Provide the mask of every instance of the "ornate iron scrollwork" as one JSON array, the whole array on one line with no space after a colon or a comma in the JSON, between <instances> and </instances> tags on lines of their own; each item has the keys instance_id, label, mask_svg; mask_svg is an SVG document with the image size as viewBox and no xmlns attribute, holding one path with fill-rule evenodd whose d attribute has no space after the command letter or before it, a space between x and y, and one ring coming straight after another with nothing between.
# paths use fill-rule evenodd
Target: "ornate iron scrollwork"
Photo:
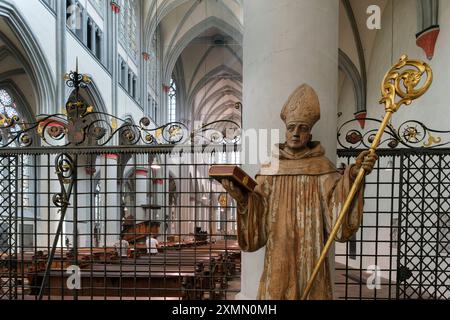
<instances>
[{"instance_id":1,"label":"ornate iron scrollwork","mask_svg":"<svg viewBox=\"0 0 450 320\"><path fill-rule=\"evenodd\" d=\"M71 194L72 188L75 182L76 176L76 165L73 159L70 155L66 154L61 154L56 157L55 162L56 173L61 187L61 192L53 196L53 202L56 206L65 210L69 205L69 199Z\"/></svg>"},{"instance_id":2,"label":"ornate iron scrollwork","mask_svg":"<svg viewBox=\"0 0 450 320\"><path fill-rule=\"evenodd\" d=\"M239 142L240 127L238 123L228 120L221 120L203 125L199 128L191 130L184 124L179 122L173 122L158 126L153 126L149 118L143 117L138 124L131 123L128 119L125 120L111 114L95 111L93 107L88 105L80 99L79 94L80 89L88 87L91 81L88 76L78 73L78 67L75 72L71 72L65 76L67 86L74 89L74 96L66 103L65 114L40 115L37 122L31 123L22 122L17 116L8 119L5 115L0 114L0 130L9 130L7 135L0 134L0 137L9 137L0 141L0 148L13 146L28 147L38 144L32 138L38 136L46 146L65 147L88 146L105 146L110 144L115 136L119 137L121 142L126 145L142 145L146 146L153 145L197 143L207 144L214 143L228 144Z\"/></svg>"},{"instance_id":3,"label":"ornate iron scrollwork","mask_svg":"<svg viewBox=\"0 0 450 320\"><path fill-rule=\"evenodd\" d=\"M58 242L61 235L63 223L66 215L67 210L70 204L69 201L72 194L73 187L77 182L77 162L69 154L63 153L56 157L55 162L56 173L61 187L61 192L54 195L52 201L56 207L60 208L60 216L58 225L49 256L47 261L43 279L40 287L38 299L42 300L44 293L44 291L48 281L52 263L54 258Z\"/></svg>"},{"instance_id":4,"label":"ornate iron scrollwork","mask_svg":"<svg viewBox=\"0 0 450 320\"><path fill-rule=\"evenodd\" d=\"M29 123L21 122L17 119L11 119L11 125L0 127L0 130L10 130L8 140L0 141L0 148L12 146L16 144L22 147L28 147L34 144L33 137L35 132L47 146L74 147L83 145L106 146L111 142L114 136L119 136L126 145L150 145L198 143L221 143L226 144L237 143L240 138L240 126L236 122L228 120L221 120L206 124L195 130L190 130L185 124L178 122L172 122L158 127L150 128L151 122L147 117L142 118L138 124L133 124L126 120L121 119L113 115L101 112L95 112L90 108L81 103L68 102L67 107L68 115L58 114L43 116L37 123ZM22 129L17 131L11 129L15 124L19 124Z\"/></svg>"},{"instance_id":5,"label":"ornate iron scrollwork","mask_svg":"<svg viewBox=\"0 0 450 320\"><path fill-rule=\"evenodd\" d=\"M384 139L380 142L380 146L393 149L398 147L413 148L433 148L445 146L450 144L450 140L444 140L445 135L450 135L450 131L435 130L431 129L421 122L414 120L409 120L402 123L397 129L391 124L387 126L384 132ZM353 119L346 122L339 127L337 136L339 146L344 149L348 149L369 148L373 140L373 138L381 121L373 118L366 118L366 127L374 128L363 131L356 128L358 119Z\"/></svg>"}]
</instances>

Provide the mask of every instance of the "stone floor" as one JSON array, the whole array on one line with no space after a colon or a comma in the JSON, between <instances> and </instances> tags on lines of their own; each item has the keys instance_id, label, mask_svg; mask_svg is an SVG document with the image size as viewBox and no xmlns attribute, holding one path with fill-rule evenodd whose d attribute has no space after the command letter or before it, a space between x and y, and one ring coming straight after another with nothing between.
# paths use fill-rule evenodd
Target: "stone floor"
<instances>
[{"instance_id":1,"label":"stone floor","mask_svg":"<svg viewBox=\"0 0 450 320\"><path fill-rule=\"evenodd\" d=\"M393 282L389 283L388 279L382 278L380 280L380 284L381 288L377 290L375 289L370 289L367 285L370 274L356 270L349 269L348 272L339 269L345 269L344 265L336 265L337 269L335 276L335 299L351 299L349 300L358 299L391 299L395 297L395 283Z\"/></svg>"},{"instance_id":2,"label":"stone floor","mask_svg":"<svg viewBox=\"0 0 450 320\"><path fill-rule=\"evenodd\" d=\"M336 265L337 269L335 276L335 299L339 300L348 299L352 300L355 299L367 299L371 300L376 299L391 299L395 298L395 283L391 282L391 284L384 278L381 279L381 289L377 290L369 289L367 285L367 281L370 275L368 273L357 270L348 270L348 272L339 269L345 269L344 265ZM235 279L229 282L229 287L226 296L226 300L234 300L236 295L240 290L240 279ZM391 294L389 297L389 290Z\"/></svg>"}]
</instances>

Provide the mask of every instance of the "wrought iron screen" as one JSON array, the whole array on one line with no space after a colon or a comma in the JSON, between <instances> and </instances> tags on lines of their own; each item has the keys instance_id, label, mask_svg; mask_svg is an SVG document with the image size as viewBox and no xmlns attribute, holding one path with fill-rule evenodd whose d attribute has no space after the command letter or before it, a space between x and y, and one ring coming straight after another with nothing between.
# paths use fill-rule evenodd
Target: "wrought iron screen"
<instances>
[{"instance_id":1,"label":"wrought iron screen","mask_svg":"<svg viewBox=\"0 0 450 320\"><path fill-rule=\"evenodd\" d=\"M450 293L450 204L450 151L436 152L411 152L401 157L401 174L402 178L400 206L399 229L399 273L398 298L426 299L450 299Z\"/></svg>"},{"instance_id":2,"label":"wrought iron screen","mask_svg":"<svg viewBox=\"0 0 450 320\"><path fill-rule=\"evenodd\" d=\"M336 245L336 291L338 299L450 299L449 287L450 281L449 258L450 222L449 193L450 149L384 149L377 152L380 156L380 160L371 175L366 178L364 214L363 222L357 234L349 243ZM343 164L351 163L358 154L358 150L340 150L338 153Z\"/></svg>"},{"instance_id":3,"label":"wrought iron screen","mask_svg":"<svg viewBox=\"0 0 450 320\"><path fill-rule=\"evenodd\" d=\"M0 298L7 299L229 299L239 290L240 256L236 238L236 207L219 183L208 178L208 169L213 164L238 164L239 124L229 120L217 121L191 129L181 123L169 123L159 127L145 117L136 124L130 119L120 119L114 115L98 112L81 98L80 91L90 85L90 78L77 71L66 75L67 86L74 90L66 105L66 114L42 115L33 123L26 122L15 113L0 114L0 201Z\"/></svg>"},{"instance_id":4,"label":"wrought iron screen","mask_svg":"<svg viewBox=\"0 0 450 320\"><path fill-rule=\"evenodd\" d=\"M0 222L1 298L9 299L58 299L231 299L240 289L240 253L236 241L236 208L219 183L208 178L209 165L216 163L234 163L239 157L234 146L220 146L213 151L200 148L173 146L153 146L131 151L125 147L91 149L75 148L63 153L43 153L45 149L40 147L38 154L30 150L13 148L2 150L1 163L1 218ZM57 239L59 220L63 220L61 232ZM65 193L67 193L68 207L64 210ZM156 249L153 238L160 242ZM56 249L52 256L53 243Z\"/></svg>"},{"instance_id":5,"label":"wrought iron screen","mask_svg":"<svg viewBox=\"0 0 450 320\"><path fill-rule=\"evenodd\" d=\"M66 76L67 85L75 89L66 105L66 114L41 116L36 123L22 122L17 115L0 114L0 299L230 299L240 290L240 253L236 239L236 205L218 183L208 178L208 169L212 163L239 164L239 125L231 121L218 121L189 130L183 123L171 123L158 127L145 117L138 124L96 111L80 99L78 91L89 85L89 78L75 71ZM381 157L373 173L366 178L364 216L361 228L350 242L336 245L335 290L337 299L449 299L449 229L450 149L412 149L420 143L426 146L443 146L447 144L433 134L449 132L431 130L415 120L403 123L398 130L389 125L385 133L389 137L381 143L392 149L382 149L377 152ZM348 165L359 154L358 147L365 148L373 135L373 129L364 134L351 128L344 137L350 148L338 152L341 162ZM338 140L342 148L347 148L341 140L343 129L351 120L339 129ZM407 148L394 149L400 145Z\"/></svg>"},{"instance_id":6,"label":"wrought iron screen","mask_svg":"<svg viewBox=\"0 0 450 320\"><path fill-rule=\"evenodd\" d=\"M17 265L11 257L15 257L18 249L18 244L15 236L17 232L18 217L17 212L18 181L17 166L17 157L13 156L0 156L0 243L0 299L13 299L17 297Z\"/></svg>"}]
</instances>

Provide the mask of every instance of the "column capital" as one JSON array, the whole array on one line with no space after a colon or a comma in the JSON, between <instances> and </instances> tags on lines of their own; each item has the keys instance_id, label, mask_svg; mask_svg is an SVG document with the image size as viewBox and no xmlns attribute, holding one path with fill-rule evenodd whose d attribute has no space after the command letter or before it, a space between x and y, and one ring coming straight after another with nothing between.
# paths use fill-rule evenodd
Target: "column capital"
<instances>
[{"instance_id":1,"label":"column capital","mask_svg":"<svg viewBox=\"0 0 450 320\"><path fill-rule=\"evenodd\" d=\"M143 52L142 54L144 61L149 61L150 59L150 54L147 52Z\"/></svg>"},{"instance_id":2,"label":"column capital","mask_svg":"<svg viewBox=\"0 0 450 320\"><path fill-rule=\"evenodd\" d=\"M137 175L143 176L147 177L148 175L149 170L146 168L136 168L135 173Z\"/></svg>"},{"instance_id":3,"label":"column capital","mask_svg":"<svg viewBox=\"0 0 450 320\"><path fill-rule=\"evenodd\" d=\"M121 8L119 4L115 1L111 1L110 4L111 8L113 13L118 14L121 12Z\"/></svg>"},{"instance_id":4,"label":"column capital","mask_svg":"<svg viewBox=\"0 0 450 320\"><path fill-rule=\"evenodd\" d=\"M119 154L115 154L111 153L112 154L105 154L101 156L107 159L116 160L118 160L119 156Z\"/></svg>"}]
</instances>

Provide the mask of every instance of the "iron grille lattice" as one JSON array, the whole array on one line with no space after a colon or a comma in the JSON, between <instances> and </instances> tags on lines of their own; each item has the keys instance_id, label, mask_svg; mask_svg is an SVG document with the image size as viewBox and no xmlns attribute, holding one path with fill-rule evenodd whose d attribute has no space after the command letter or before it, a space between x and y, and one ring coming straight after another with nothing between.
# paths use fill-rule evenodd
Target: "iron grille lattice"
<instances>
[{"instance_id":1,"label":"iron grille lattice","mask_svg":"<svg viewBox=\"0 0 450 320\"><path fill-rule=\"evenodd\" d=\"M16 204L17 178L17 157L13 156L0 156L0 242L0 300L5 299L14 299L17 295L17 265L16 261L17 253L17 245L16 241L17 227Z\"/></svg>"},{"instance_id":2,"label":"iron grille lattice","mask_svg":"<svg viewBox=\"0 0 450 320\"><path fill-rule=\"evenodd\" d=\"M450 232L449 228L450 216L450 155L446 154L418 153L405 154L402 162L401 173L402 185L400 197L399 238L399 253L398 261L399 269L398 299L450 299L449 254Z\"/></svg>"},{"instance_id":3,"label":"iron grille lattice","mask_svg":"<svg viewBox=\"0 0 450 320\"><path fill-rule=\"evenodd\" d=\"M366 177L364 202L364 217L358 233L349 243L336 245L336 298L356 300L417 299L450 299L450 289L449 253L450 247L450 149L381 149L377 151L380 158L372 174ZM340 161L345 164L352 163L361 150L350 149L338 151ZM378 268L379 288L370 288L370 283L374 278L374 267Z\"/></svg>"},{"instance_id":4,"label":"iron grille lattice","mask_svg":"<svg viewBox=\"0 0 450 320\"><path fill-rule=\"evenodd\" d=\"M130 152L127 147L89 149L77 148L66 149L73 161L59 161L69 158L66 153L41 148L35 152L24 148L0 148L0 218L1 298L8 300L39 300L41 292L43 300L89 300L118 299L122 300L181 299L231 299L239 292L240 276L240 253L236 238L236 205L219 183L208 177L208 168L215 163L233 163L239 158L236 146L219 146L213 151L195 152L188 146L170 146L171 153L161 146L143 147L140 153ZM70 272L79 269L80 288L70 287ZM150 237L156 237L160 245L157 254L149 253ZM70 199L64 193L74 181ZM153 224L160 225L159 231L152 231ZM62 229L57 231L62 218Z\"/></svg>"}]
</instances>

